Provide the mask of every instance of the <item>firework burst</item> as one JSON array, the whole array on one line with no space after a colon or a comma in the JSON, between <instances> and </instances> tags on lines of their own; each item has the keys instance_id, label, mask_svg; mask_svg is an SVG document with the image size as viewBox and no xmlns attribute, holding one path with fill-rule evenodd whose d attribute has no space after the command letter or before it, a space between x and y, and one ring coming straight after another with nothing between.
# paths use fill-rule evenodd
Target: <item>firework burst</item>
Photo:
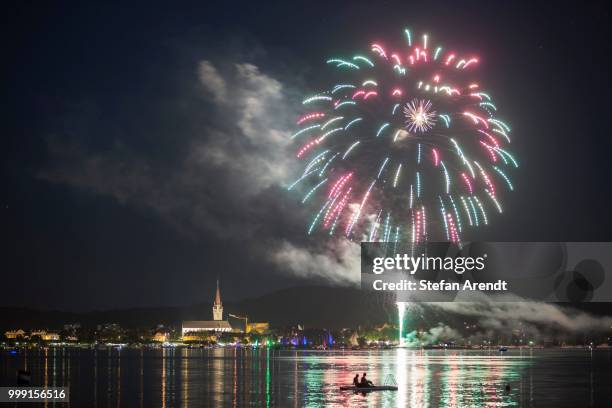
<instances>
[{"instance_id":1,"label":"firework burst","mask_svg":"<svg viewBox=\"0 0 612 408\"><path fill-rule=\"evenodd\" d=\"M405 45L399 50L390 49L378 42L371 45L369 53L330 59L326 63L334 68L331 76L339 78L330 88L306 97L303 102L306 112L296 120L299 127L292 136L297 146L294 154L304 165L302 174L288 188L302 192L302 203L313 207L313 217L307 229L308 233L342 234L353 240L421 243L432 239L459 242L468 229L486 226L492 218L490 212L502 213L501 197L514 189L510 174L519 165L507 146L510 142L510 126L498 117L498 109L489 93L485 91L477 79L479 58L448 50L438 44L433 48L427 34L414 41L411 31L405 30Z\"/></svg>"},{"instance_id":2,"label":"firework burst","mask_svg":"<svg viewBox=\"0 0 612 408\"><path fill-rule=\"evenodd\" d=\"M405 122L406 122L407 129L413 132L419 132L423 133L433 128L436 121L436 113L432 108L432 104L430 100L414 99L405 105L403 111L406 118Z\"/></svg>"}]
</instances>

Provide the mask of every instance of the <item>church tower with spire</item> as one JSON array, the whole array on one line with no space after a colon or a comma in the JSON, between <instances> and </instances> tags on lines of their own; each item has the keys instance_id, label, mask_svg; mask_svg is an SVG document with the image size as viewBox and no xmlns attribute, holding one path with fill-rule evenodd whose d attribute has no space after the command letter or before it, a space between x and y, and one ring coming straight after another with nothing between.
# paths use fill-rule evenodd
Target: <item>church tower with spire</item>
<instances>
[{"instance_id":1,"label":"church tower with spire","mask_svg":"<svg viewBox=\"0 0 612 408\"><path fill-rule=\"evenodd\" d=\"M223 308L221 300L219 285L219 281L217 280L216 294L212 309L213 313L213 320L216 321L222 321L223 319Z\"/></svg>"}]
</instances>

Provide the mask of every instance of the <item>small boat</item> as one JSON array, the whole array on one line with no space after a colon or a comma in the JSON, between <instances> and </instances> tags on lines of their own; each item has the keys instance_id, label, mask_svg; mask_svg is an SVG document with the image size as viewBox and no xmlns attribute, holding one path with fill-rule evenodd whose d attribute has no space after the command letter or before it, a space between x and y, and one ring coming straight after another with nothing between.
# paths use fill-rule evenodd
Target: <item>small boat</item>
<instances>
[{"instance_id":1,"label":"small boat","mask_svg":"<svg viewBox=\"0 0 612 408\"><path fill-rule=\"evenodd\" d=\"M354 391L361 392L382 391L397 391L399 387L395 386L388 386L386 385L380 386L358 387L353 385L351 386L340 386L340 390L343 391Z\"/></svg>"}]
</instances>

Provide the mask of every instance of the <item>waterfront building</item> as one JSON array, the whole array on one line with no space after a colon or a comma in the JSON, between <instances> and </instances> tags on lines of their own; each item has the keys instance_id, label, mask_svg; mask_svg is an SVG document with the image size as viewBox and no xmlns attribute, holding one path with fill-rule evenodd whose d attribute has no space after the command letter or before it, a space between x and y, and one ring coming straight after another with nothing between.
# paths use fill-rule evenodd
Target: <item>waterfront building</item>
<instances>
[{"instance_id":1,"label":"waterfront building","mask_svg":"<svg viewBox=\"0 0 612 408\"><path fill-rule=\"evenodd\" d=\"M265 322L254 322L250 323L247 323L246 333L256 333L261 334L267 332L269 329L269 323Z\"/></svg>"},{"instance_id":2,"label":"waterfront building","mask_svg":"<svg viewBox=\"0 0 612 408\"><path fill-rule=\"evenodd\" d=\"M228 332L232 330L230 323L226 320L223 320L223 309L219 285L219 282L217 281L216 293L212 309L213 321L182 321L182 337L185 339L187 333L215 332Z\"/></svg>"},{"instance_id":3,"label":"waterfront building","mask_svg":"<svg viewBox=\"0 0 612 408\"><path fill-rule=\"evenodd\" d=\"M33 336L38 336L44 341L59 341L60 337L58 333L50 332L45 331L47 330L40 330L36 331L32 331L30 334L30 338L35 337Z\"/></svg>"},{"instance_id":4,"label":"waterfront building","mask_svg":"<svg viewBox=\"0 0 612 408\"><path fill-rule=\"evenodd\" d=\"M168 341L169 337L169 333L164 331L156 331L152 337L152 341L156 342L160 342L163 343Z\"/></svg>"},{"instance_id":5,"label":"waterfront building","mask_svg":"<svg viewBox=\"0 0 612 408\"><path fill-rule=\"evenodd\" d=\"M7 339L13 339L24 338L26 333L25 332L25 331L21 329L17 329L17 330L6 331L4 334Z\"/></svg>"}]
</instances>

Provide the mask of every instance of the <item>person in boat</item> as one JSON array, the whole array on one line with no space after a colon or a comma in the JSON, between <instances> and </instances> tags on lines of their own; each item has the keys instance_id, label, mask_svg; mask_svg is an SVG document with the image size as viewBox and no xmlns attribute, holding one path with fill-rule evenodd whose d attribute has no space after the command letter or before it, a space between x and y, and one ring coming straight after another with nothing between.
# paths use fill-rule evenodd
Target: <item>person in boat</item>
<instances>
[{"instance_id":1,"label":"person in boat","mask_svg":"<svg viewBox=\"0 0 612 408\"><path fill-rule=\"evenodd\" d=\"M364 372L361 378L361 380L359 384L360 387L371 387L375 385L370 381L366 379L366 373Z\"/></svg>"},{"instance_id":2,"label":"person in boat","mask_svg":"<svg viewBox=\"0 0 612 408\"><path fill-rule=\"evenodd\" d=\"M353 385L357 387L359 387L359 374L356 374L353 380Z\"/></svg>"}]
</instances>

